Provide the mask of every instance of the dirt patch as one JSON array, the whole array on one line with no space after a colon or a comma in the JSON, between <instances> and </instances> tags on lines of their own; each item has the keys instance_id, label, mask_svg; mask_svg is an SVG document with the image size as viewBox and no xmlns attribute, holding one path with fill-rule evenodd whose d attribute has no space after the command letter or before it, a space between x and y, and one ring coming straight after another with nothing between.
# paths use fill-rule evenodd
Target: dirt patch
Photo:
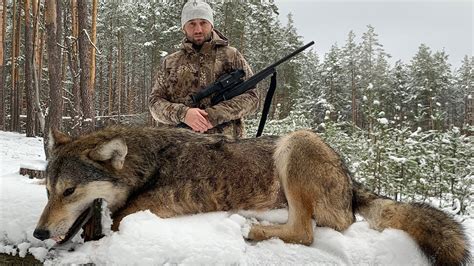
<instances>
[{"instance_id":1,"label":"dirt patch","mask_svg":"<svg viewBox=\"0 0 474 266\"><path fill-rule=\"evenodd\" d=\"M35 257L30 254L27 255L23 258L22 258L18 256L14 256L2 253L0 253L0 265L42 265L42 263L34 258Z\"/></svg>"}]
</instances>

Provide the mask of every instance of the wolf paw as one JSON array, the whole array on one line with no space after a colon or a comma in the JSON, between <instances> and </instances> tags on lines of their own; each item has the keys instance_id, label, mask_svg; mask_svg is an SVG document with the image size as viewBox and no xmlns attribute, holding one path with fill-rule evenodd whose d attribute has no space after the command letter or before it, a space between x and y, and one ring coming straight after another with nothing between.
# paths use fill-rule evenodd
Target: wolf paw
<instances>
[{"instance_id":1,"label":"wolf paw","mask_svg":"<svg viewBox=\"0 0 474 266\"><path fill-rule=\"evenodd\" d=\"M259 241L264 240L271 238L272 237L268 235L267 229L271 227L267 225L253 224L249 229L247 237L248 239L255 240Z\"/></svg>"},{"instance_id":2,"label":"wolf paw","mask_svg":"<svg viewBox=\"0 0 474 266\"><path fill-rule=\"evenodd\" d=\"M248 239L248 236L250 231L253 226L254 225L259 224L259 223L256 218L252 217L245 217L239 214L232 214L229 218L241 226L241 232L244 238Z\"/></svg>"},{"instance_id":3,"label":"wolf paw","mask_svg":"<svg viewBox=\"0 0 474 266\"><path fill-rule=\"evenodd\" d=\"M253 227L254 227L259 223L256 218L248 218L244 224L242 225L241 230L243 236L247 239L252 239L254 238L250 237L250 233Z\"/></svg>"}]
</instances>

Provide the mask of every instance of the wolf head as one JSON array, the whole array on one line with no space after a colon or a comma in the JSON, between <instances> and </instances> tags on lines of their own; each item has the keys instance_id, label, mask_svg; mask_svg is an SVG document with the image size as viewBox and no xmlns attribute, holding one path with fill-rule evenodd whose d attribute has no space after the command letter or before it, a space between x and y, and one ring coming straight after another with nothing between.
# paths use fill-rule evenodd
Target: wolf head
<instances>
[{"instance_id":1,"label":"wolf head","mask_svg":"<svg viewBox=\"0 0 474 266\"><path fill-rule=\"evenodd\" d=\"M119 137L108 139L91 137L74 140L62 133L55 131L50 133L48 144L52 153L46 171L46 187L48 200L33 235L40 240L51 238L60 243L64 243L74 235L90 217L92 203L96 199L101 198L106 200L112 212L123 205L129 195L129 190L126 185L120 182L118 177L123 168L126 155L128 151L125 141Z\"/></svg>"}]
</instances>

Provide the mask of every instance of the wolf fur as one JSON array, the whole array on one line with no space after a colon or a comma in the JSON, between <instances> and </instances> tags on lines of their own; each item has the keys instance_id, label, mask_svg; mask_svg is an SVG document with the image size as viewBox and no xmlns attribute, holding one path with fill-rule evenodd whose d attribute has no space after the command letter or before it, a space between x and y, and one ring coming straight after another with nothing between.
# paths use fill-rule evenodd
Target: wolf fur
<instances>
[{"instance_id":1,"label":"wolf fur","mask_svg":"<svg viewBox=\"0 0 474 266\"><path fill-rule=\"evenodd\" d=\"M280 225L254 225L250 230L248 238L255 240L262 240L277 237L286 242L310 245L313 240L312 218L320 226L329 227L339 231L347 229L355 220L355 213L361 214L375 230L393 228L406 231L413 238L430 261L437 265L461 265L469 262L470 257L467 239L460 224L447 214L426 204L410 204L397 202L370 192L352 179L340 158L317 134L309 131L298 131L280 138L271 136L238 140L221 135L202 135L185 129L169 128L141 128L111 127L74 139L56 131L51 138L52 156L48 164L46 184L48 195L48 202L41 216L34 234L39 239L53 238L61 242L70 237L71 230L96 198L105 198L113 215L113 229L117 230L119 222L127 215L142 210L149 210L162 218L203 212L236 210L261 210L288 207L288 223Z\"/></svg>"}]
</instances>

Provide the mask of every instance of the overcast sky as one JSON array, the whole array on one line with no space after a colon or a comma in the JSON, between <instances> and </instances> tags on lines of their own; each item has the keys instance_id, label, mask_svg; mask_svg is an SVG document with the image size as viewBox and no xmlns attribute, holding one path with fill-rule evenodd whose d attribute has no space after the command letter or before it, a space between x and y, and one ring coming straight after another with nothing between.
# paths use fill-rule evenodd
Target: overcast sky
<instances>
[{"instance_id":1,"label":"overcast sky","mask_svg":"<svg viewBox=\"0 0 474 266\"><path fill-rule=\"evenodd\" d=\"M350 29L355 32L357 42L361 41L362 33L366 32L369 24L375 27L375 31L378 35L379 41L384 47L385 51L393 57L389 60L392 64L400 59L405 63L409 63L411 59L416 53L421 43L428 45L432 50L436 51L444 49L449 56L449 61L454 67L458 67L465 55L473 55L473 26L474 0L416 0L412 1L404 0L313 0L275 0L280 12L280 19L285 26L287 14L291 12L299 34L304 37L304 43L314 40L317 52L322 57L336 41L339 47L344 46Z\"/></svg>"}]
</instances>

